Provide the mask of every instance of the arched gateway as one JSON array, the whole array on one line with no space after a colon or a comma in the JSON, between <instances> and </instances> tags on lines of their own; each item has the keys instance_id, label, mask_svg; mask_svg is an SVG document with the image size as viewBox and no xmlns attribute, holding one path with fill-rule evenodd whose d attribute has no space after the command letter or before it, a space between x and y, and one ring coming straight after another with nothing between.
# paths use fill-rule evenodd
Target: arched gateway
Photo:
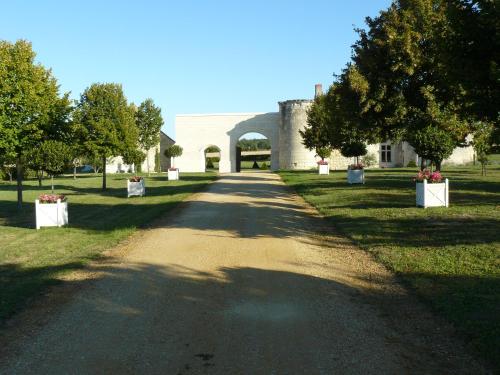
<instances>
[{"instance_id":1,"label":"arched gateway","mask_svg":"<svg viewBox=\"0 0 500 375\"><path fill-rule=\"evenodd\" d=\"M205 172L205 150L210 146L217 146L220 150L219 173L237 172L237 152L236 148L239 138L248 133L260 133L270 141L271 147L271 170L286 169L308 169L316 166L315 152L309 151L303 146L299 130L303 129L306 123L307 111L311 104L312 100L292 100L279 103L280 111L269 113L243 113L180 115L176 116L176 143L183 147L184 151L182 156L176 160L176 164L182 172Z\"/></svg>"}]
</instances>

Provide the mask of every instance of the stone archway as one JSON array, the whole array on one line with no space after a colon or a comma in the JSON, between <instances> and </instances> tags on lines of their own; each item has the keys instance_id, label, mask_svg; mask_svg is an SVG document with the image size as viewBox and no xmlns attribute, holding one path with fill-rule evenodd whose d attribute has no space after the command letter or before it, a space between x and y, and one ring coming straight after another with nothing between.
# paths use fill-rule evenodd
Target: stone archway
<instances>
[{"instance_id":1,"label":"stone archway","mask_svg":"<svg viewBox=\"0 0 500 375\"><path fill-rule=\"evenodd\" d=\"M182 156L176 159L177 165L182 172L205 172L205 161L204 150L210 145L216 145L220 150L220 155L219 173L236 172L236 145L240 137L247 133L259 133L269 139L272 148L271 161L271 170L277 170L279 166L279 123L280 119L278 113L251 113L247 114L225 114L203 115L177 115L176 120L176 128L177 138L176 143L183 147L184 151Z\"/></svg>"}]
</instances>

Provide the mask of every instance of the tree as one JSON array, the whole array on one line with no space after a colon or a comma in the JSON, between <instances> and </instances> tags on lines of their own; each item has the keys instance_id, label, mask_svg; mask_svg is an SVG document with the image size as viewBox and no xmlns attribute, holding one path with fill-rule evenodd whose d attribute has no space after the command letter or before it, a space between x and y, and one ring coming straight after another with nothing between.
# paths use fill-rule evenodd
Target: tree
<instances>
[{"instance_id":1,"label":"tree","mask_svg":"<svg viewBox=\"0 0 500 375\"><path fill-rule=\"evenodd\" d=\"M78 125L86 154L92 157L101 157L103 171L102 190L106 190L106 162L107 158L117 156L131 149L136 149L137 141L137 129L135 124L133 108L127 102L127 100L123 93L121 85L110 83L101 84L95 83L85 90L80 99L75 110L74 121Z\"/></svg>"},{"instance_id":2,"label":"tree","mask_svg":"<svg viewBox=\"0 0 500 375\"><path fill-rule=\"evenodd\" d=\"M138 149L128 149L130 150L125 150L122 154L123 162L130 165L133 164L136 166L140 166L146 158L146 154L142 151Z\"/></svg>"},{"instance_id":3,"label":"tree","mask_svg":"<svg viewBox=\"0 0 500 375\"><path fill-rule=\"evenodd\" d=\"M51 178L51 184L52 194L54 190L53 176L63 172L64 168L70 164L72 157L71 148L62 142L52 140L48 140L43 142L29 153L29 165L39 170L45 171Z\"/></svg>"},{"instance_id":4,"label":"tree","mask_svg":"<svg viewBox=\"0 0 500 375\"><path fill-rule=\"evenodd\" d=\"M436 167L436 170L441 171L441 162L450 156L456 146L456 141L451 133L448 132L435 126L430 125L425 128L416 130L409 136L409 140L414 148L416 153L424 160L425 159L431 160Z\"/></svg>"},{"instance_id":5,"label":"tree","mask_svg":"<svg viewBox=\"0 0 500 375\"><path fill-rule=\"evenodd\" d=\"M50 70L45 69L42 65L35 63L35 54L30 43L22 39L12 44L6 41L0 41L0 155L9 160L15 159L17 184L17 200L18 208L22 208L22 190L23 170L27 151L34 149L47 135L47 131L53 123L57 123L59 114L58 107L63 107L67 99L60 97L56 80L52 75Z\"/></svg>"},{"instance_id":6,"label":"tree","mask_svg":"<svg viewBox=\"0 0 500 375\"><path fill-rule=\"evenodd\" d=\"M148 175L150 174L149 150L154 147L157 146L160 141L160 130L164 123L161 113L161 109L155 106L152 99L148 98L139 106L135 114L135 118L138 131L139 144L146 152L147 157Z\"/></svg>"},{"instance_id":7,"label":"tree","mask_svg":"<svg viewBox=\"0 0 500 375\"><path fill-rule=\"evenodd\" d=\"M477 126L472 143L477 156L477 160L480 162L482 175L485 176L486 174L486 166L489 161L489 154L491 151L493 139L494 130L494 126L489 123L478 123Z\"/></svg>"},{"instance_id":8,"label":"tree","mask_svg":"<svg viewBox=\"0 0 500 375\"><path fill-rule=\"evenodd\" d=\"M166 157L171 158L171 167L174 168L174 159L181 156L183 152L183 150L181 146L177 145L174 144L165 149L164 154Z\"/></svg>"},{"instance_id":9,"label":"tree","mask_svg":"<svg viewBox=\"0 0 500 375\"><path fill-rule=\"evenodd\" d=\"M329 127L331 123L329 108L327 106L327 98L325 95L321 95L316 97L313 103L307 112L307 124L304 130L299 131L302 137L304 146L310 150L315 150L317 151L326 148L330 148L330 153L331 151L333 141L331 141Z\"/></svg>"},{"instance_id":10,"label":"tree","mask_svg":"<svg viewBox=\"0 0 500 375\"><path fill-rule=\"evenodd\" d=\"M345 157L356 157L356 164L359 164L359 157L362 156L366 155L367 151L366 145L364 142L360 141L354 141L346 143L342 145L340 150L342 155Z\"/></svg>"},{"instance_id":11,"label":"tree","mask_svg":"<svg viewBox=\"0 0 500 375\"><path fill-rule=\"evenodd\" d=\"M316 148L316 152L319 157L323 160L331 155L332 151L332 149L328 146L324 146L326 147L320 147Z\"/></svg>"}]
</instances>

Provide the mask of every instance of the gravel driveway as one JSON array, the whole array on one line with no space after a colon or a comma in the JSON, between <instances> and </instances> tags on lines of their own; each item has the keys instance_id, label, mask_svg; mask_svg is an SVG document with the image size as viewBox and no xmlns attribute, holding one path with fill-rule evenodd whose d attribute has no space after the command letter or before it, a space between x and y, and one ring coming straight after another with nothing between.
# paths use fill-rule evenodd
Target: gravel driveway
<instances>
[{"instance_id":1,"label":"gravel driveway","mask_svg":"<svg viewBox=\"0 0 500 375\"><path fill-rule=\"evenodd\" d=\"M20 337L0 366L0 374L405 374L484 373L483 369L463 352L461 343L453 337L451 328L436 319L397 284L390 273L344 239L335 235L322 219L299 198L288 190L277 175L269 173L242 173L223 176L205 192L195 195L178 210L132 238L123 254L95 267L96 278L82 283L82 287L54 309L45 323L25 337Z\"/></svg>"}]
</instances>

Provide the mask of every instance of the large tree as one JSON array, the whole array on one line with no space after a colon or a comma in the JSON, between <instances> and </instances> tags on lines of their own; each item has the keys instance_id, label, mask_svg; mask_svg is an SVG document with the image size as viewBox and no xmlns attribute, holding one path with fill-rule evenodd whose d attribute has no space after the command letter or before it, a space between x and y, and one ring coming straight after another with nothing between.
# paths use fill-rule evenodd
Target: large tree
<instances>
[{"instance_id":1,"label":"large tree","mask_svg":"<svg viewBox=\"0 0 500 375\"><path fill-rule=\"evenodd\" d=\"M140 104L135 114L136 123L138 130L139 144L142 149L146 151L146 156L148 171L148 176L150 172L150 162L149 153L150 149L158 145L160 141L160 130L164 123L161 113L161 109L155 105L152 99L149 98Z\"/></svg>"},{"instance_id":2,"label":"large tree","mask_svg":"<svg viewBox=\"0 0 500 375\"><path fill-rule=\"evenodd\" d=\"M3 159L15 160L17 172L17 196L18 208L22 208L22 189L23 169L26 153L36 147L45 138L49 136L47 132L51 129L52 124L60 122L58 118L61 114L66 112L67 96L60 98L57 83L50 70L35 62L35 54L30 43L22 39L14 43L0 40L0 153Z\"/></svg>"},{"instance_id":3,"label":"large tree","mask_svg":"<svg viewBox=\"0 0 500 375\"><path fill-rule=\"evenodd\" d=\"M91 157L100 157L102 164L102 189L106 190L106 158L118 156L130 149L136 149L137 141L137 129L135 124L133 108L128 104L121 85L112 83L95 83L84 91L75 109L74 120L78 127L85 151Z\"/></svg>"}]
</instances>

